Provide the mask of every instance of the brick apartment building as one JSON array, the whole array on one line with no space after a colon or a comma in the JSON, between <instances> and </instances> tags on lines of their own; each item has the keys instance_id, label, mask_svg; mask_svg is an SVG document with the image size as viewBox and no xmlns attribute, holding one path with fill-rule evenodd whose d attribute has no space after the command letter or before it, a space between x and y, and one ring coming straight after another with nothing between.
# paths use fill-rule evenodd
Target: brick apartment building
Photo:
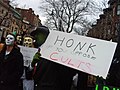
<instances>
[{"instance_id":1,"label":"brick apartment building","mask_svg":"<svg viewBox=\"0 0 120 90\"><path fill-rule=\"evenodd\" d=\"M20 13L22 18L23 18L23 22L29 25L22 26L25 28L23 29L27 29L29 33L37 27L38 27L41 22L40 18L39 20L39 15L35 15L34 10L33 12L32 8L26 9L16 8L16 10Z\"/></svg>"},{"instance_id":2,"label":"brick apartment building","mask_svg":"<svg viewBox=\"0 0 120 90\"><path fill-rule=\"evenodd\" d=\"M97 23L94 25L92 25L92 29L88 31L88 32L87 36L96 38L110 41L110 40L115 42L119 41L118 40L119 33L118 35L120 28L120 0L109 0L108 3L109 6L103 10L103 14L99 15L99 17L101 18L97 19Z\"/></svg>"},{"instance_id":3,"label":"brick apartment building","mask_svg":"<svg viewBox=\"0 0 120 90\"><path fill-rule=\"evenodd\" d=\"M7 34L11 32L15 32L20 35L21 35L25 32L29 34L34 28L35 30L35 26L36 28L41 22L40 18L39 20L39 15L35 15L33 10L31 9L33 8L27 9L22 9L18 8L14 9L10 4L10 1L8 0L0 0L0 28L2 32L2 35L0 35L0 36L5 37L6 35ZM1 31L0 33L1 34Z\"/></svg>"}]
</instances>

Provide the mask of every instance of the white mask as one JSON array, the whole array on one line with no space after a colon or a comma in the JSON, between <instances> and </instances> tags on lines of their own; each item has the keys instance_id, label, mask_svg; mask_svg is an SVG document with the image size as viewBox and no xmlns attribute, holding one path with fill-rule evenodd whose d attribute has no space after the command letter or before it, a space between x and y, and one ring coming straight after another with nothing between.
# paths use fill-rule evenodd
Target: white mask
<instances>
[{"instance_id":1,"label":"white mask","mask_svg":"<svg viewBox=\"0 0 120 90\"><path fill-rule=\"evenodd\" d=\"M9 46L14 45L15 38L13 37L15 36L9 35L8 34L5 41L6 45L11 45Z\"/></svg>"}]
</instances>

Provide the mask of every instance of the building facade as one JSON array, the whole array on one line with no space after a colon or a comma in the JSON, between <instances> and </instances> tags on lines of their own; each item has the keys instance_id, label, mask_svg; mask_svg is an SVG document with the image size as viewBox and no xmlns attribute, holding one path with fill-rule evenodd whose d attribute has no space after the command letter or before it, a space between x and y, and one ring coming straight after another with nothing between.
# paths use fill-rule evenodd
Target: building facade
<instances>
[{"instance_id":1,"label":"building facade","mask_svg":"<svg viewBox=\"0 0 120 90\"><path fill-rule=\"evenodd\" d=\"M120 0L109 0L108 3L109 7L104 9L103 12L104 13L98 16L101 18L97 19L97 23L94 25L93 25L91 30L89 30L87 36L96 38L111 41L109 40L116 42L118 41L120 26Z\"/></svg>"},{"instance_id":2,"label":"building facade","mask_svg":"<svg viewBox=\"0 0 120 90\"><path fill-rule=\"evenodd\" d=\"M0 0L0 28L2 33L1 37L4 37L6 33L10 30L11 19L12 13L11 11L11 7L8 0Z\"/></svg>"},{"instance_id":3,"label":"building facade","mask_svg":"<svg viewBox=\"0 0 120 90\"><path fill-rule=\"evenodd\" d=\"M28 34L37 27L40 25L38 24L42 22L41 21L39 18L39 15L35 15L33 10L31 9L33 8L28 9L14 8L10 5L10 1L8 0L0 0L0 40L2 37L3 41L4 39L8 33L10 33L14 32L18 35L23 35Z\"/></svg>"},{"instance_id":4,"label":"building facade","mask_svg":"<svg viewBox=\"0 0 120 90\"><path fill-rule=\"evenodd\" d=\"M16 8L16 9L21 15L23 19L23 22L27 24L24 26L24 29L27 29L27 33L29 33L37 27L40 25L38 24L42 22L41 21L39 18L39 15L35 15L34 10L33 12L32 8L26 9Z\"/></svg>"}]
</instances>

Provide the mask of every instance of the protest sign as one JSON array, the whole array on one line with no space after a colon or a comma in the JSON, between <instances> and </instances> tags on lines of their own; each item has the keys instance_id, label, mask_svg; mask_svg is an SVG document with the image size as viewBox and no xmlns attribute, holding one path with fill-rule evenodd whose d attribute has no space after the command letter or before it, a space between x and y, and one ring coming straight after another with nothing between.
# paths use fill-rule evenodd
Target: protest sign
<instances>
[{"instance_id":1,"label":"protest sign","mask_svg":"<svg viewBox=\"0 0 120 90\"><path fill-rule=\"evenodd\" d=\"M33 59L33 57L37 51L37 49L35 48L31 48L22 46L18 46L20 47L20 51L23 55L24 62L24 66L26 66L30 65L30 64Z\"/></svg>"},{"instance_id":2,"label":"protest sign","mask_svg":"<svg viewBox=\"0 0 120 90\"><path fill-rule=\"evenodd\" d=\"M95 90L120 90L120 88L111 86L105 85L100 85L96 84Z\"/></svg>"},{"instance_id":3,"label":"protest sign","mask_svg":"<svg viewBox=\"0 0 120 90\"><path fill-rule=\"evenodd\" d=\"M42 47L41 51L42 57L57 63L73 68L96 76L103 76L101 77L106 78L112 60L116 47L117 44L115 43L103 40L96 39L88 37L72 34L63 32L55 31L50 31L50 34L49 34L47 39Z\"/></svg>"}]
</instances>

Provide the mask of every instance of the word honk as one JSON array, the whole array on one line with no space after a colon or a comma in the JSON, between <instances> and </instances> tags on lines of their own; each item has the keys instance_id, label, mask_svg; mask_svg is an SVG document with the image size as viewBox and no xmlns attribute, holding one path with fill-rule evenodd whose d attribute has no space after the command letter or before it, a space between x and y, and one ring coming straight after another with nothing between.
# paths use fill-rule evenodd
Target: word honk
<instances>
[{"instance_id":1,"label":"word honk","mask_svg":"<svg viewBox=\"0 0 120 90\"><path fill-rule=\"evenodd\" d=\"M74 46L73 52L78 51L76 50L82 51L80 50L86 49L86 52L90 52L91 49L92 54L95 54L94 49L95 46L97 46L91 43L88 44L87 42L84 42L82 46L82 42L78 42L76 45L74 39L70 39L66 40L65 37L61 39L58 35L55 41L54 44L54 45L58 43L60 43L57 45L62 46L63 46L64 43L65 47L69 48Z\"/></svg>"}]
</instances>

